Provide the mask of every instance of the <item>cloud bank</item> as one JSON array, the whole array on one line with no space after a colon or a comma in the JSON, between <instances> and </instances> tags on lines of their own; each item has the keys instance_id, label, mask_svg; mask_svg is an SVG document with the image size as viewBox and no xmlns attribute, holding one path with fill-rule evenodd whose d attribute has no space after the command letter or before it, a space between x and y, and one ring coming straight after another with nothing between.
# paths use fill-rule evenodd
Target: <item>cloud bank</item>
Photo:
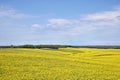
<instances>
[{"instance_id":1,"label":"cloud bank","mask_svg":"<svg viewBox=\"0 0 120 80\"><path fill-rule=\"evenodd\" d=\"M0 24L1 28L0 32L0 36L2 35L3 37L6 35L7 36L6 32L5 34L6 29L4 28L8 28L9 30L7 31L15 32L13 31L17 30L15 35L21 37L18 39L23 39L23 36L20 35L24 35L24 39L34 41L41 41L41 43L74 43L75 45L75 42L79 44L81 41L81 43L83 42L87 44L91 44L93 43L97 44L98 43L102 44L103 43L120 44L120 39L118 34L120 34L120 7L117 8L110 11L97 12L97 13L81 15L79 18L74 18L70 19L66 18L49 18L44 19L47 21L42 21L42 19L38 19L37 16L26 14L12 8L10 8L0 7ZM9 33L10 37L14 38L15 33ZM24 25L25 26L20 26L20 25ZM7 21L6 22L6 23L3 22ZM4 34L4 36L3 36L2 34ZM16 38L15 41L17 41ZM33 19L34 16L34 21ZM26 18L25 20L23 19ZM18 20L19 19L21 20ZM43 22L40 22L41 21ZM3 29L5 30L2 30ZM8 37L7 38L8 40Z\"/></svg>"},{"instance_id":2,"label":"cloud bank","mask_svg":"<svg viewBox=\"0 0 120 80\"><path fill-rule=\"evenodd\" d=\"M119 7L116 9L114 9L110 11L96 12L98 13L90 14L82 15L80 18L76 19L59 18L51 18L46 21L46 24L44 24L44 30L49 30L49 33L53 33L53 36L55 33L55 35L57 34L61 36L69 35L70 36L75 36L83 34L88 34L93 31L102 30L103 30L102 32L110 33L114 31L116 30L114 29L119 29L120 27L119 28L120 22L120 9ZM38 26L40 25L35 25ZM109 31L111 32L108 32Z\"/></svg>"}]
</instances>

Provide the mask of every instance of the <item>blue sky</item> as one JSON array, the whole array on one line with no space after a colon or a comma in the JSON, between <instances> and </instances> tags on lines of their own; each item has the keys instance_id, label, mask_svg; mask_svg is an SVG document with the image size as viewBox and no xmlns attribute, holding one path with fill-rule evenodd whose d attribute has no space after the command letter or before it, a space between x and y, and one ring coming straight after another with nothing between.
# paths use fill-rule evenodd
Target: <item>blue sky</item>
<instances>
[{"instance_id":1,"label":"blue sky","mask_svg":"<svg viewBox=\"0 0 120 80\"><path fill-rule=\"evenodd\" d=\"M11 45L32 44L57 44L76 45L120 45L120 0L0 0L0 45Z\"/></svg>"}]
</instances>

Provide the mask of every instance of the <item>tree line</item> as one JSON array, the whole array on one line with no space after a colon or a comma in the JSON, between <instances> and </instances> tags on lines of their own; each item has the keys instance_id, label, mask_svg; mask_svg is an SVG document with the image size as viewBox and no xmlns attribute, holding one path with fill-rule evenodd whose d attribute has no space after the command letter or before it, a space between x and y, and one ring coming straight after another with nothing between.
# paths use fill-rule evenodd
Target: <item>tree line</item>
<instances>
[{"instance_id":1,"label":"tree line","mask_svg":"<svg viewBox=\"0 0 120 80\"><path fill-rule=\"evenodd\" d=\"M68 47L73 47L69 45L35 45L27 44L25 45L20 45L16 46L14 45L4 46L0 46L0 48L38 48L38 49L42 48L46 48L55 49Z\"/></svg>"},{"instance_id":2,"label":"tree line","mask_svg":"<svg viewBox=\"0 0 120 80\"><path fill-rule=\"evenodd\" d=\"M71 47L74 48L92 48L105 49L110 49L108 48L116 49L120 49L120 46L113 46L115 45L111 46L104 45L100 46L102 45L98 45L90 46L92 45L84 46L79 46L65 45L37 45L28 44L24 45L19 45L15 46L15 45L4 46L0 46L0 48L39 48L37 49L44 48L54 49L63 48Z\"/></svg>"}]
</instances>

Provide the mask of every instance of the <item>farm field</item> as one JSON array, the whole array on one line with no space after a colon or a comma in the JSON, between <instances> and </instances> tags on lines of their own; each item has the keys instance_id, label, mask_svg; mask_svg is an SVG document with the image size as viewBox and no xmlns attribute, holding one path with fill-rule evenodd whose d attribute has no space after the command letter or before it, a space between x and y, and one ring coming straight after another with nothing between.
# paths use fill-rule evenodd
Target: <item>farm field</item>
<instances>
[{"instance_id":1,"label":"farm field","mask_svg":"<svg viewBox=\"0 0 120 80\"><path fill-rule=\"evenodd\" d=\"M36 49L18 48L0 48L0 80L120 80L120 49L106 49L88 48L61 48L54 50L56 49Z\"/></svg>"}]
</instances>

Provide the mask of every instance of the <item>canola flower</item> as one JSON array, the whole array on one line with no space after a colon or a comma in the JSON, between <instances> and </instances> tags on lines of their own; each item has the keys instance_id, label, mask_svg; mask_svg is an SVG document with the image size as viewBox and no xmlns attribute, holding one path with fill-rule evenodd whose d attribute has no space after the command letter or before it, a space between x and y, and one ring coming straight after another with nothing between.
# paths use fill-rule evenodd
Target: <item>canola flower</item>
<instances>
[{"instance_id":1,"label":"canola flower","mask_svg":"<svg viewBox=\"0 0 120 80\"><path fill-rule=\"evenodd\" d=\"M58 50L48 49L34 49L16 48L8 48L4 49L0 49L0 80L120 80L120 49L105 49L87 48L59 48Z\"/></svg>"}]
</instances>

